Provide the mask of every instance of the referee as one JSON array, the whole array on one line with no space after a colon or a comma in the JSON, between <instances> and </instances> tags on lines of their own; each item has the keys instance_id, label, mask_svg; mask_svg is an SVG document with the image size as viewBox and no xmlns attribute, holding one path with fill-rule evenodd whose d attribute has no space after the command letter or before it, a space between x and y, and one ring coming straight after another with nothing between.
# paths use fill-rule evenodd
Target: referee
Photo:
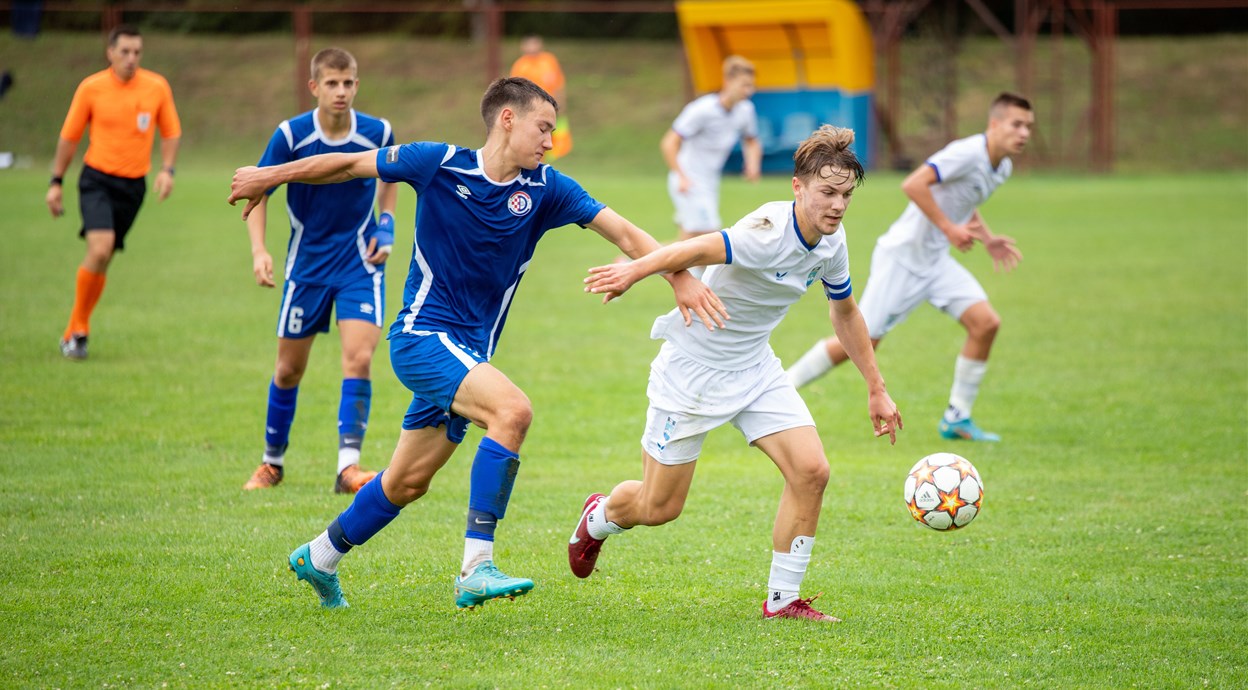
<instances>
[{"instance_id":1,"label":"referee","mask_svg":"<svg viewBox=\"0 0 1248 690\"><path fill-rule=\"evenodd\" d=\"M63 215L63 178L86 128L90 125L90 138L79 183L79 200L83 223L79 234L86 240L86 255L77 272L74 306L60 345L62 354L73 361L86 359L90 317L104 288L107 269L115 251L123 249L125 239L144 198L155 129L160 128L162 166L154 181L158 198L162 201L172 192L175 160L182 130L169 85L161 75L138 67L142 53L142 37L136 28L121 25L110 33L106 53L110 68L85 78L76 89L57 145L46 202L54 218Z\"/></svg>"}]
</instances>

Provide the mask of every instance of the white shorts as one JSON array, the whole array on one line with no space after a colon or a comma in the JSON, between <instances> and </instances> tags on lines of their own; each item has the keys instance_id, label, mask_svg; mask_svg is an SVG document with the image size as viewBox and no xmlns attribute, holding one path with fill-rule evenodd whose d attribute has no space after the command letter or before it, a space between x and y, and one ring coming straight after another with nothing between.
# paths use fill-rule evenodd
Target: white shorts
<instances>
[{"instance_id":1,"label":"white shorts","mask_svg":"<svg viewBox=\"0 0 1248 690\"><path fill-rule=\"evenodd\" d=\"M662 465L684 464L697 460L707 433L713 429L731 422L752 445L759 438L792 428L815 425L806 404L786 376L779 359L774 356L750 368L739 371L726 371L708 367L687 357L669 343L665 343L652 364L647 394L650 399L646 427L641 440L643 450Z\"/></svg>"},{"instance_id":2,"label":"white shorts","mask_svg":"<svg viewBox=\"0 0 1248 690\"><path fill-rule=\"evenodd\" d=\"M690 178L690 187L686 193L678 192L678 178L674 172L669 172L668 181L668 191L676 210L674 220L684 232L697 233L715 232L723 229L718 207L719 201L718 185L711 181L701 181L696 178Z\"/></svg>"},{"instance_id":3,"label":"white shorts","mask_svg":"<svg viewBox=\"0 0 1248 690\"><path fill-rule=\"evenodd\" d=\"M876 248L872 255L870 272L859 307L867 326L870 339L879 339L905 320L912 311L925 301L957 320L971 305L988 300L986 292L970 272L948 254L944 254L926 275L915 274L893 259L888 252Z\"/></svg>"}]
</instances>

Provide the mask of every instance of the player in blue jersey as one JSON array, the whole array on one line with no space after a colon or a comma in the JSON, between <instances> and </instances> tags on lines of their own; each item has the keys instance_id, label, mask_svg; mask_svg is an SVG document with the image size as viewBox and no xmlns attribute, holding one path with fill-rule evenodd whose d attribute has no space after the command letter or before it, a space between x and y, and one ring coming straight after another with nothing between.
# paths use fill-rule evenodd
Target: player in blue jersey
<instances>
[{"instance_id":1,"label":"player in blue jersey","mask_svg":"<svg viewBox=\"0 0 1248 690\"><path fill-rule=\"evenodd\" d=\"M287 188L287 208L291 229L284 272L284 287L277 330L278 348L275 370L269 389L263 461L243 488L247 490L275 487L283 478L284 457L295 412L298 391L316 334L329 331L331 312L335 312L342 345L342 385L338 417L339 449L335 493L354 493L377 474L359 468L361 448L368 421L371 398L371 363L383 326L384 298L384 264L392 249L396 185L368 179L355 179L328 186L293 184ZM345 49L326 48L312 58L310 89L317 100L317 108L279 124L258 165L272 166L329 152L372 152L395 143L388 121L354 111L352 104L358 89L357 62ZM265 245L267 193L247 220L257 285L274 288L273 260ZM380 209L380 220L373 219L374 201Z\"/></svg>"},{"instance_id":2,"label":"player in blue jersey","mask_svg":"<svg viewBox=\"0 0 1248 690\"><path fill-rule=\"evenodd\" d=\"M420 498L463 440L469 421L487 430L472 464L464 558L455 585L455 604L461 608L474 607L490 599L523 595L533 588L532 580L506 576L494 563L493 545L497 523L504 517L519 466L519 451L532 420L532 408L526 394L489 362L496 349L512 300L540 239L547 230L571 224L589 227L631 257L640 257L660 247L650 235L588 195L577 182L541 162L551 147L558 106L552 97L527 78L503 78L492 83L482 98L481 113L486 126L486 142L478 151L441 143L417 142L372 153L321 155L275 167L241 168L235 172L229 203L246 198L245 218L270 187L289 182L333 183L363 177L410 184L418 194L414 248L401 309L390 332L391 362L399 379L414 392L390 466L362 488L352 503L318 537L291 553L289 563L299 578L310 582L325 607L346 606L335 571L342 556L389 524L406 505ZM727 315L714 292L683 270L667 276L687 326L695 314L707 327L722 326Z\"/></svg>"}]
</instances>

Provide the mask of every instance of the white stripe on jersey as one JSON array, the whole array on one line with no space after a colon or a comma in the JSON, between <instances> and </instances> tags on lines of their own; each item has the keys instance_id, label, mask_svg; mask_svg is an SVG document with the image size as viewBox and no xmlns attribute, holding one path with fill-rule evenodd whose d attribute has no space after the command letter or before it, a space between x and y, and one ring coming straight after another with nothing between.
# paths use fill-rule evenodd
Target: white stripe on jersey
<instances>
[{"instance_id":1,"label":"white stripe on jersey","mask_svg":"<svg viewBox=\"0 0 1248 690\"><path fill-rule=\"evenodd\" d=\"M288 319L289 311L293 294L296 288L296 284L292 281L287 280L285 285L286 293L284 296L277 329L277 337L281 338L285 337L285 330Z\"/></svg>"},{"instance_id":2,"label":"white stripe on jersey","mask_svg":"<svg viewBox=\"0 0 1248 690\"><path fill-rule=\"evenodd\" d=\"M293 151L294 147L293 135L289 121L288 119L279 124L279 129L283 132L289 150Z\"/></svg>"},{"instance_id":3,"label":"white stripe on jersey","mask_svg":"<svg viewBox=\"0 0 1248 690\"><path fill-rule=\"evenodd\" d=\"M367 273L372 274L377 273L378 267L367 260L367 243L364 238L365 233L372 218L372 209L370 208L362 223L357 227L356 234L356 246L363 266Z\"/></svg>"},{"instance_id":4,"label":"white stripe on jersey","mask_svg":"<svg viewBox=\"0 0 1248 690\"><path fill-rule=\"evenodd\" d=\"M489 336L488 343L488 350L486 354L486 360L492 359L497 340L497 333L504 315L505 315L521 279L525 273L532 260L525 262L519 269L516 279L508 288L505 292L502 298L499 311L497 315Z\"/></svg>"},{"instance_id":5,"label":"white stripe on jersey","mask_svg":"<svg viewBox=\"0 0 1248 690\"><path fill-rule=\"evenodd\" d=\"M311 133L302 140L292 147L292 153L300 149L313 143L321 138L318 125L318 128Z\"/></svg>"},{"instance_id":6,"label":"white stripe on jersey","mask_svg":"<svg viewBox=\"0 0 1248 690\"><path fill-rule=\"evenodd\" d=\"M293 231L288 253L284 274L284 278L289 280L297 255L304 228L304 225L295 214L288 201L287 209L291 225Z\"/></svg>"},{"instance_id":7,"label":"white stripe on jersey","mask_svg":"<svg viewBox=\"0 0 1248 690\"><path fill-rule=\"evenodd\" d=\"M378 144L368 139L368 138L361 134L353 132L349 138L350 142L355 143L368 149L375 149L379 148Z\"/></svg>"},{"instance_id":8,"label":"white stripe on jersey","mask_svg":"<svg viewBox=\"0 0 1248 690\"><path fill-rule=\"evenodd\" d=\"M432 287L433 278L431 269L417 242L413 242L413 259L421 269L421 281L420 286L416 293L411 305L406 307L409 312L405 318L403 332L413 332L414 322Z\"/></svg>"}]
</instances>

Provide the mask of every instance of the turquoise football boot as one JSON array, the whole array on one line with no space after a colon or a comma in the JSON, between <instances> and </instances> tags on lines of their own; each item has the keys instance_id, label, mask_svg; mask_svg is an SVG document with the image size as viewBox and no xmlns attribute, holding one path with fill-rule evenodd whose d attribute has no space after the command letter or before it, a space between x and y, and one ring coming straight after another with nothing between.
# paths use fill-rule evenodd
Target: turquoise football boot
<instances>
[{"instance_id":1,"label":"turquoise football boot","mask_svg":"<svg viewBox=\"0 0 1248 690\"><path fill-rule=\"evenodd\" d=\"M535 586L531 579L508 577L489 560L479 565L466 577L456 577L455 582L455 603L458 608L474 608L491 599L504 598L512 599L527 594Z\"/></svg>"},{"instance_id":2,"label":"turquoise football boot","mask_svg":"<svg viewBox=\"0 0 1248 690\"><path fill-rule=\"evenodd\" d=\"M985 431L976 426L970 418L951 423L942 418L939 427L939 432L942 438L950 440L965 440L983 442L1000 442L999 434Z\"/></svg>"},{"instance_id":3,"label":"turquoise football boot","mask_svg":"<svg viewBox=\"0 0 1248 690\"><path fill-rule=\"evenodd\" d=\"M290 570L296 574L298 579L306 581L312 586L321 602L321 606L325 608L336 608L349 606L342 593L337 573L324 573L313 566L310 555L310 544L304 544L291 553L289 557Z\"/></svg>"}]
</instances>

